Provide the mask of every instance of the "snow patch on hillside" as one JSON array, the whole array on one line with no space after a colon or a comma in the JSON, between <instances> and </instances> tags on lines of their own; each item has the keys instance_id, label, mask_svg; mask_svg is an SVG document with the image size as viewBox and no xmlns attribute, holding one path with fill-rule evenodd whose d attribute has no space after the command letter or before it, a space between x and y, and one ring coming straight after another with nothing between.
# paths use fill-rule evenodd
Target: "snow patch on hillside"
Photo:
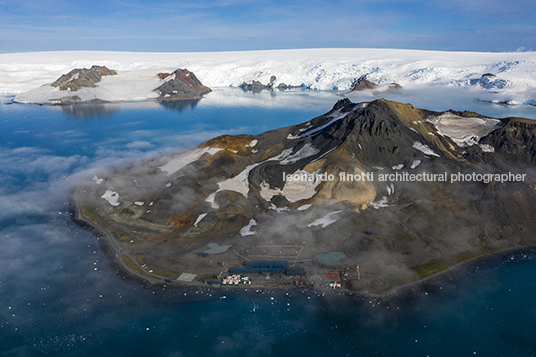
<instances>
[{"instance_id":1,"label":"snow patch on hillside","mask_svg":"<svg viewBox=\"0 0 536 357\"><path fill-rule=\"evenodd\" d=\"M501 126L501 121L496 119L471 117L461 117L448 112L437 116L427 118L427 121L432 123L436 127L437 131L440 135L446 136L453 140L458 146L463 147L471 146L477 144L481 138L487 135Z\"/></svg>"},{"instance_id":2,"label":"snow patch on hillside","mask_svg":"<svg viewBox=\"0 0 536 357\"><path fill-rule=\"evenodd\" d=\"M429 146L421 143L422 142L415 141L412 146L416 149L422 152L427 155L439 157L441 155L439 155L432 150Z\"/></svg>"},{"instance_id":3,"label":"snow patch on hillside","mask_svg":"<svg viewBox=\"0 0 536 357\"><path fill-rule=\"evenodd\" d=\"M198 160L205 154L213 155L223 149L219 148L203 148L201 149L188 150L179 154L179 156L174 158L167 163L163 166L159 167L162 171L166 171L169 175L175 173L187 165Z\"/></svg>"}]
</instances>

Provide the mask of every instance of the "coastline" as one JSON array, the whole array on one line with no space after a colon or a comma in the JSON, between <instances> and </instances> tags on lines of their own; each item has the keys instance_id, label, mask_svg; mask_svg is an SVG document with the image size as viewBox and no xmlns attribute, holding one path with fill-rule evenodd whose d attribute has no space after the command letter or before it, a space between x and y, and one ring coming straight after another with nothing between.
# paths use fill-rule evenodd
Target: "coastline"
<instances>
[{"instance_id":1,"label":"coastline","mask_svg":"<svg viewBox=\"0 0 536 357\"><path fill-rule=\"evenodd\" d=\"M124 264L119 258L119 254L122 250L114 244L114 240L110 233L84 217L81 212L75 192L70 192L69 197L69 210L72 218L79 226L92 232L99 242L100 246L110 263L122 278L144 286L145 290L155 287L177 290L194 290L207 289L214 292L237 291L255 291L260 294L266 292L287 292L291 290L308 290L313 292L353 296L378 300L385 302L393 302L404 299L415 293L425 292L444 281L457 275L462 275L466 271L485 261L491 261L495 259L503 259L522 252L536 249L535 245L529 246L507 248L502 250L477 256L453 265L446 269L429 276L392 288L383 294L377 294L362 290L352 290L342 287L336 290L330 288L305 286L296 286L291 283L269 287L247 285L243 287L224 286L220 287L210 286L195 280L188 284L175 281L167 281L163 278L159 279L140 276Z\"/></svg>"}]
</instances>

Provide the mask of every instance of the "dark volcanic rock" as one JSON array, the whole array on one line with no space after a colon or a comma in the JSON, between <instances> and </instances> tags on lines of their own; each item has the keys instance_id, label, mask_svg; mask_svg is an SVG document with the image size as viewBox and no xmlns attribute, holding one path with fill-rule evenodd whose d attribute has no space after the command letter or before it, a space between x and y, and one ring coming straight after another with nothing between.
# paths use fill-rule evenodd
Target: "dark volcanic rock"
<instances>
[{"instance_id":1,"label":"dark volcanic rock","mask_svg":"<svg viewBox=\"0 0 536 357\"><path fill-rule=\"evenodd\" d=\"M260 82L261 81L253 80L249 82L243 82L239 87L246 91L260 92L264 89L272 89L276 78L275 76L271 76L270 79L269 83L265 84L264 84Z\"/></svg>"},{"instance_id":2,"label":"dark volcanic rock","mask_svg":"<svg viewBox=\"0 0 536 357\"><path fill-rule=\"evenodd\" d=\"M74 69L68 73L61 76L56 81L52 83L52 86L57 87L61 90L67 90L76 91L83 87L95 87L96 83L100 82L103 76L117 75L117 71L111 70L104 66L99 66L93 65L90 69L84 68L80 68Z\"/></svg>"},{"instance_id":3,"label":"dark volcanic rock","mask_svg":"<svg viewBox=\"0 0 536 357\"><path fill-rule=\"evenodd\" d=\"M364 75L363 75L355 80L354 81L351 85L350 88L350 92L355 91L359 91L369 89L373 89L378 86L377 85L376 83L371 82L366 79L368 75L368 73Z\"/></svg>"},{"instance_id":4,"label":"dark volcanic rock","mask_svg":"<svg viewBox=\"0 0 536 357\"><path fill-rule=\"evenodd\" d=\"M470 82L471 85L483 87L481 88L485 89L501 89L505 87L508 83L508 81L497 77L495 74L489 73L484 73L480 78L476 79L471 79Z\"/></svg>"},{"instance_id":5,"label":"dark volcanic rock","mask_svg":"<svg viewBox=\"0 0 536 357\"><path fill-rule=\"evenodd\" d=\"M507 118L502 120L505 125L501 128L492 132L481 140L481 143L491 145L494 149L496 153L500 153L508 162L521 162L532 166L536 164L536 120L520 118Z\"/></svg>"},{"instance_id":6,"label":"dark volcanic rock","mask_svg":"<svg viewBox=\"0 0 536 357\"><path fill-rule=\"evenodd\" d=\"M198 99L204 94L211 92L211 89L203 85L195 75L195 74L185 69L178 69L168 75L165 73L159 73L158 77L166 82L154 90L160 94L159 100L173 100L194 99Z\"/></svg>"},{"instance_id":7,"label":"dark volcanic rock","mask_svg":"<svg viewBox=\"0 0 536 357\"><path fill-rule=\"evenodd\" d=\"M265 84L259 81L255 80L248 82L243 82L239 87L246 91L259 92L263 90L273 90L275 81L277 80L276 76L271 76L269 83ZM283 83L279 83L276 88L279 90L283 90L295 88L300 88L303 86L296 86L290 85Z\"/></svg>"}]
</instances>

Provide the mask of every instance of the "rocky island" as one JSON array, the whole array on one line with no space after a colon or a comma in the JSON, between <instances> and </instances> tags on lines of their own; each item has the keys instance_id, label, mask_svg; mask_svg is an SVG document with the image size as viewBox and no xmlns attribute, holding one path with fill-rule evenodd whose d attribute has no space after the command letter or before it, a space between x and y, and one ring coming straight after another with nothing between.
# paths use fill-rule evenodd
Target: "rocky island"
<instances>
[{"instance_id":1,"label":"rocky island","mask_svg":"<svg viewBox=\"0 0 536 357\"><path fill-rule=\"evenodd\" d=\"M384 85L380 86L377 84L368 80L367 78L369 74L367 73L355 79L350 86L349 93L354 92L358 92L365 91L369 90L375 93L382 92L390 91L394 91L402 89L402 86L397 83L391 83L386 86Z\"/></svg>"},{"instance_id":2,"label":"rocky island","mask_svg":"<svg viewBox=\"0 0 536 357\"><path fill-rule=\"evenodd\" d=\"M506 250L536 245L536 218L532 210L536 200L534 168L536 157L536 128L533 120L518 118L494 119L471 112L452 111L436 112L382 99L357 104L343 98L327 113L304 123L254 135L219 136L189 150L99 173L72 191L71 202L76 220L101 234L110 250L110 256L123 271L154 284L230 284L247 283L251 287L281 288L292 284L384 295L406 285L437 274L470 259Z\"/></svg>"},{"instance_id":3,"label":"rocky island","mask_svg":"<svg viewBox=\"0 0 536 357\"><path fill-rule=\"evenodd\" d=\"M204 94L210 93L211 89L203 85L195 75L186 69L177 69L171 73L159 72L152 70L119 73L118 71L102 66L94 65L90 68L76 68L67 73L62 75L54 82L20 94L15 97L14 102L23 103L54 104L99 103L103 102L153 100L167 101L200 99Z\"/></svg>"}]
</instances>

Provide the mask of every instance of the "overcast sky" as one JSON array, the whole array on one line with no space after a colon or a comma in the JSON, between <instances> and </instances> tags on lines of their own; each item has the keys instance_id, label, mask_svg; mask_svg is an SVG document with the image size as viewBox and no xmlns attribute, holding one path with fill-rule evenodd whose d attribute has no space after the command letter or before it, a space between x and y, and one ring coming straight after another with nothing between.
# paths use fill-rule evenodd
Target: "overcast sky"
<instances>
[{"instance_id":1,"label":"overcast sky","mask_svg":"<svg viewBox=\"0 0 536 357\"><path fill-rule=\"evenodd\" d=\"M397 0L328 1L316 0L225 0L221 1L199 0L174 1L132 0L81 1L71 0L0 0L0 53L12 52L68 50L164 51L168 52L246 50L336 47L387 48L476 51L497 51L536 50L536 0Z\"/></svg>"}]
</instances>

